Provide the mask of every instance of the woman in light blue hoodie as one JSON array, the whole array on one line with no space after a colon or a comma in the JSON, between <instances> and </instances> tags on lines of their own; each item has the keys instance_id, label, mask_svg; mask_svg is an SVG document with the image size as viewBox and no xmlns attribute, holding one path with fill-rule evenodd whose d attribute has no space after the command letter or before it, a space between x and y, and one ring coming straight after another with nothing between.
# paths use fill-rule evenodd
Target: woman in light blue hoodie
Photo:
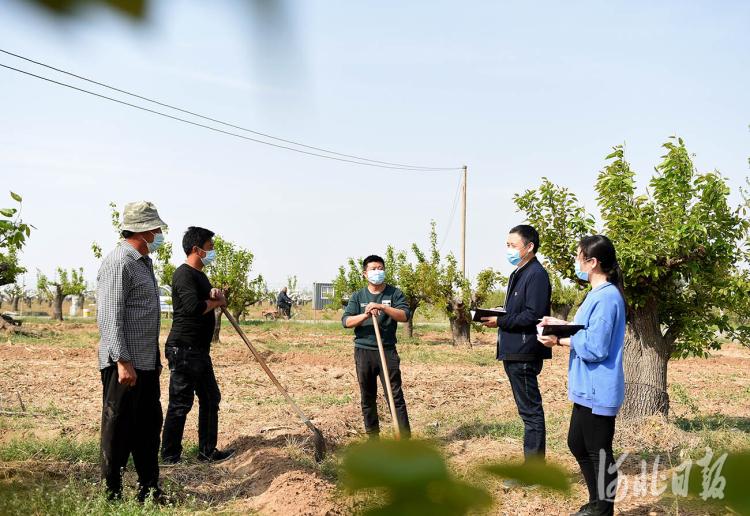
<instances>
[{"instance_id":1,"label":"woman in light blue hoodie","mask_svg":"<svg viewBox=\"0 0 750 516\"><path fill-rule=\"evenodd\" d=\"M585 327L569 338L554 336L538 336L539 341L550 348L557 345L570 346L569 371L569 399L574 402L568 436L568 446L579 464L589 492L589 502L580 508L576 516L613 515L617 481L617 475L612 447L616 417L624 398L623 350L626 320L626 307L622 283L622 276L613 244L605 235L585 236L580 242L575 264L577 278L591 283L591 290L577 311L573 324ZM569 323L546 316L540 326Z\"/></svg>"}]
</instances>

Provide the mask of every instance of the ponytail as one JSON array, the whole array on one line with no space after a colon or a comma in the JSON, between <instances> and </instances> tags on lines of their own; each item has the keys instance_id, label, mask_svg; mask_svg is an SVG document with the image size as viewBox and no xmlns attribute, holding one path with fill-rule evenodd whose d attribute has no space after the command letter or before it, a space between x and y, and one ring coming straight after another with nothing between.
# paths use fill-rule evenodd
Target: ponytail
<instances>
[{"instance_id":1,"label":"ponytail","mask_svg":"<svg viewBox=\"0 0 750 516\"><path fill-rule=\"evenodd\" d=\"M624 276L619 264L616 260L612 267L607 271L607 281L611 283L616 286L622 297L627 307L627 301L624 290Z\"/></svg>"}]
</instances>

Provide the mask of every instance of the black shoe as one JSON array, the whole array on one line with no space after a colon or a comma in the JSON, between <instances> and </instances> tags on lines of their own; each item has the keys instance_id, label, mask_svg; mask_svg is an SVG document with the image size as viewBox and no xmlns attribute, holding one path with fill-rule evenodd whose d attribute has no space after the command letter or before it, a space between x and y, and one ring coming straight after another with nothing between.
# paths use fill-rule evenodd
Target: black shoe
<instances>
[{"instance_id":1,"label":"black shoe","mask_svg":"<svg viewBox=\"0 0 750 516\"><path fill-rule=\"evenodd\" d=\"M175 456L177 457L162 457L161 467L172 467L182 462L180 461L182 460L180 456Z\"/></svg>"},{"instance_id":2,"label":"black shoe","mask_svg":"<svg viewBox=\"0 0 750 516\"><path fill-rule=\"evenodd\" d=\"M572 516L610 516L614 514L614 503L600 500L600 501L589 502L581 507L578 512L572 514Z\"/></svg>"},{"instance_id":3,"label":"black shoe","mask_svg":"<svg viewBox=\"0 0 750 516\"><path fill-rule=\"evenodd\" d=\"M222 451L215 448L211 453L207 454L201 453L198 454L198 460L203 462L218 463L225 461L234 456L237 450L231 449Z\"/></svg>"}]
</instances>

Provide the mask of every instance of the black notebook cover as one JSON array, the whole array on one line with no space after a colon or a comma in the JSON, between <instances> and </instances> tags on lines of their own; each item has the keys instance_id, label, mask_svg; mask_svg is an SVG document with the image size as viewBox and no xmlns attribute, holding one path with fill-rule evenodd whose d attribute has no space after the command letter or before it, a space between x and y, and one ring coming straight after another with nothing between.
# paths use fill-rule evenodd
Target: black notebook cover
<instances>
[{"instance_id":1,"label":"black notebook cover","mask_svg":"<svg viewBox=\"0 0 750 516\"><path fill-rule=\"evenodd\" d=\"M570 324L566 325L548 325L542 326L542 336L557 336L561 338L565 338L570 337L579 331L585 328L583 325L577 325Z\"/></svg>"},{"instance_id":2,"label":"black notebook cover","mask_svg":"<svg viewBox=\"0 0 750 516\"><path fill-rule=\"evenodd\" d=\"M472 320L475 322L483 322L482 319L484 317L497 317L506 314L505 310L501 308L489 309L482 308L478 308L473 312L473 316Z\"/></svg>"}]
</instances>

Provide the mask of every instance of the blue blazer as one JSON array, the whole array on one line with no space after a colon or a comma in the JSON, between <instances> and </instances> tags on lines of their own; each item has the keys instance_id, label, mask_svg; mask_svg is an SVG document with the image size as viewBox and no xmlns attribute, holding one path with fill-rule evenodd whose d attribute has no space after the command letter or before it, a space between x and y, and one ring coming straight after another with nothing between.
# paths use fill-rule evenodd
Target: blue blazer
<instances>
[{"instance_id":1,"label":"blue blazer","mask_svg":"<svg viewBox=\"0 0 750 516\"><path fill-rule=\"evenodd\" d=\"M551 349L538 342L536 326L541 318L551 314L551 286L548 273L535 256L531 261L511 274L506 295L505 309L508 314L498 317L498 341L496 358L500 360L517 361L528 361L540 359L550 359L552 355Z\"/></svg>"}]
</instances>

